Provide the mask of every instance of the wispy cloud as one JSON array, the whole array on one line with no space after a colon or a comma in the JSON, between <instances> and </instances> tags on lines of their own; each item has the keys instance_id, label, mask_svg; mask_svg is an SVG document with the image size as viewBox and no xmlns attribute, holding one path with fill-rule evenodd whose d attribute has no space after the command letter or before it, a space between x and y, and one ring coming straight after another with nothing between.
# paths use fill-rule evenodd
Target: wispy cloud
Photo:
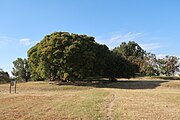
<instances>
[{"instance_id":1,"label":"wispy cloud","mask_svg":"<svg viewBox=\"0 0 180 120\"><path fill-rule=\"evenodd\" d=\"M97 36L97 41L101 43L106 44L111 49L120 45L121 43L121 42L136 41L142 38L143 34L144 33L137 32L139 33L133 32L122 33L120 32L112 32L110 33L103 37L104 36L98 37Z\"/></svg>"},{"instance_id":2,"label":"wispy cloud","mask_svg":"<svg viewBox=\"0 0 180 120\"><path fill-rule=\"evenodd\" d=\"M114 49L113 48L118 46L123 42L134 41L138 43L143 49L149 52L155 52L152 50L157 50L163 48L163 45L157 42L155 42L162 38L156 38L158 37L150 36L148 34L140 32L128 32L124 33L118 32L112 32L110 33L100 37L97 37L97 42L104 44L106 44L110 49Z\"/></svg>"},{"instance_id":3,"label":"wispy cloud","mask_svg":"<svg viewBox=\"0 0 180 120\"><path fill-rule=\"evenodd\" d=\"M0 36L0 46L6 46L11 44L16 45L25 45L26 46L33 45L39 42L40 41L33 41L29 38L20 38L22 39L12 37L4 36Z\"/></svg>"},{"instance_id":4,"label":"wispy cloud","mask_svg":"<svg viewBox=\"0 0 180 120\"><path fill-rule=\"evenodd\" d=\"M13 38L5 36L0 36L0 46L4 46L10 44L8 43L13 43L11 42L15 40L15 38Z\"/></svg>"},{"instance_id":5,"label":"wispy cloud","mask_svg":"<svg viewBox=\"0 0 180 120\"><path fill-rule=\"evenodd\" d=\"M144 34L140 33L137 33L129 32L125 34L119 34L121 33L117 34L117 33L110 38L110 42L120 42L133 41L139 38Z\"/></svg>"},{"instance_id":6,"label":"wispy cloud","mask_svg":"<svg viewBox=\"0 0 180 120\"><path fill-rule=\"evenodd\" d=\"M20 44L25 45L30 45L31 43L29 38L23 38L19 40Z\"/></svg>"},{"instance_id":7,"label":"wispy cloud","mask_svg":"<svg viewBox=\"0 0 180 120\"><path fill-rule=\"evenodd\" d=\"M145 44L140 44L140 45L143 49L148 51L153 50L154 50L158 49L162 47L159 43L149 43Z\"/></svg>"},{"instance_id":8,"label":"wispy cloud","mask_svg":"<svg viewBox=\"0 0 180 120\"><path fill-rule=\"evenodd\" d=\"M22 45L26 45L27 46L35 44L39 42L40 41L32 41L31 39L27 38L23 38L19 40L19 43Z\"/></svg>"}]
</instances>

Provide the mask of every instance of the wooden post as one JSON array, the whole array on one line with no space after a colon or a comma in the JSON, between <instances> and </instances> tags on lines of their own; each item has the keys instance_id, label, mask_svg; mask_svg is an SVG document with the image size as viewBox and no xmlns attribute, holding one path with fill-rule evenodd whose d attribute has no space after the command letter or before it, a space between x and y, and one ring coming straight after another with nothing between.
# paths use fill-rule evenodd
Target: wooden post
<instances>
[{"instance_id":1,"label":"wooden post","mask_svg":"<svg viewBox=\"0 0 180 120\"><path fill-rule=\"evenodd\" d=\"M11 87L15 86L14 87L14 91L16 94L16 81L11 81L10 84L10 92L9 90L10 94L12 89Z\"/></svg>"},{"instance_id":2,"label":"wooden post","mask_svg":"<svg viewBox=\"0 0 180 120\"><path fill-rule=\"evenodd\" d=\"M10 91L9 91L11 94L11 81L10 84Z\"/></svg>"},{"instance_id":3,"label":"wooden post","mask_svg":"<svg viewBox=\"0 0 180 120\"><path fill-rule=\"evenodd\" d=\"M15 87L15 94L16 92L16 80L14 81Z\"/></svg>"}]
</instances>

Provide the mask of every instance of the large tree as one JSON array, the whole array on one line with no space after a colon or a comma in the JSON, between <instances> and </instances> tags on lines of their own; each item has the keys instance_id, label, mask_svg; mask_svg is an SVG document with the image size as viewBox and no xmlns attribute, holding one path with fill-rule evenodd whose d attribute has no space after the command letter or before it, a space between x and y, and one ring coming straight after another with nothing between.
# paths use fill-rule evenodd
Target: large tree
<instances>
[{"instance_id":1,"label":"large tree","mask_svg":"<svg viewBox=\"0 0 180 120\"><path fill-rule=\"evenodd\" d=\"M46 79L56 79L63 78L65 74L69 76L73 79L79 78L83 78L89 76L100 74L103 74L103 70L102 70L105 65L104 61L109 51L108 47L104 45L101 45L95 42L94 37L92 37L85 35L72 34L65 32L56 32L49 35L45 36L43 40L42 40L28 51L29 63L31 72L31 76L35 79L39 78Z\"/></svg>"},{"instance_id":2,"label":"large tree","mask_svg":"<svg viewBox=\"0 0 180 120\"><path fill-rule=\"evenodd\" d=\"M133 62L133 59L138 58L143 58L146 52L138 45L139 44L133 41L129 41L128 43L124 42L121 43L119 47L114 48L114 49L113 51L118 53L124 57L129 60L132 60Z\"/></svg>"},{"instance_id":3,"label":"large tree","mask_svg":"<svg viewBox=\"0 0 180 120\"><path fill-rule=\"evenodd\" d=\"M27 82L30 78L30 74L28 65L28 61L26 60L27 59L17 58L18 59L13 62L14 66L12 72L13 75L18 79L22 79L26 81Z\"/></svg>"},{"instance_id":4,"label":"large tree","mask_svg":"<svg viewBox=\"0 0 180 120\"><path fill-rule=\"evenodd\" d=\"M125 70L125 66L130 65L123 59L118 54L118 56L110 51L106 45L102 45L95 42L94 37L89 36L85 35L71 34L67 32L55 32L50 35L46 35L41 41L30 49L28 51L28 64L30 69L31 75L32 78L36 80L39 79L48 79L52 80L57 79L71 79L69 80L81 79L90 76L105 76L109 75L110 76L114 75L115 77L122 76L126 71L122 71ZM129 68L126 67L127 70L129 70ZM111 68L112 71L110 72L109 72ZM116 71L116 73L115 73L111 72ZM114 64L117 63L119 64Z\"/></svg>"},{"instance_id":5,"label":"large tree","mask_svg":"<svg viewBox=\"0 0 180 120\"><path fill-rule=\"evenodd\" d=\"M129 41L128 43L124 42L121 43L120 46L113 49L113 52L118 54L123 57L130 62L137 65L136 70L136 72L141 72L141 73L145 72L143 70L144 64L144 60L146 53L146 51L141 48L137 43L133 41Z\"/></svg>"}]
</instances>

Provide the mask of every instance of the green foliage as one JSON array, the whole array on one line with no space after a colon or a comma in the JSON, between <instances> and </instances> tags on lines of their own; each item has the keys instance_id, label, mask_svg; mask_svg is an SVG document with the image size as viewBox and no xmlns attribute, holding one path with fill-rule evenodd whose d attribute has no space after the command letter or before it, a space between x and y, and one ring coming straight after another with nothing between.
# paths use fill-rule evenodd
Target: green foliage
<instances>
[{"instance_id":1,"label":"green foliage","mask_svg":"<svg viewBox=\"0 0 180 120\"><path fill-rule=\"evenodd\" d=\"M10 82L10 80L8 72L2 71L4 70L0 68L0 83L3 83Z\"/></svg>"},{"instance_id":2,"label":"green foliage","mask_svg":"<svg viewBox=\"0 0 180 120\"><path fill-rule=\"evenodd\" d=\"M107 66L105 67L107 67L105 72L103 73L106 73L106 76L110 77L110 78L113 82L114 78L120 78L122 77L125 78L130 78L135 76L136 68L137 70L137 65L130 62L124 58L117 54L112 52L108 57L108 60L106 64Z\"/></svg>"},{"instance_id":3,"label":"green foliage","mask_svg":"<svg viewBox=\"0 0 180 120\"><path fill-rule=\"evenodd\" d=\"M128 43L122 42L119 47L114 48L114 49L113 51L121 55L125 58L132 61L133 63L133 59L136 58L136 59L139 58L143 59L144 56L146 52L136 43L133 41L129 41Z\"/></svg>"},{"instance_id":4,"label":"green foliage","mask_svg":"<svg viewBox=\"0 0 180 120\"><path fill-rule=\"evenodd\" d=\"M85 35L71 34L67 32L55 32L50 35L46 35L41 41L34 46L28 50L28 60L19 58L13 62L14 66L12 73L15 76L19 79L25 79L27 82L30 77L33 80L43 80L47 79L52 80L59 79L67 81L70 80L81 80L87 77L100 76L105 77L109 77L112 81L119 77L128 78L135 77L135 73L139 73L142 75L148 75L152 76L162 74L169 76L174 74L179 71L179 58L172 56L157 60L155 54L148 53L144 50L136 43L134 41L130 41L127 43L124 42L120 44L120 46L115 48L111 52L106 45L102 45L95 42L94 37L89 36Z\"/></svg>"},{"instance_id":5,"label":"green foliage","mask_svg":"<svg viewBox=\"0 0 180 120\"><path fill-rule=\"evenodd\" d=\"M13 62L14 68L13 66L12 74L18 79L22 79L26 81L27 82L30 78L30 74L29 70L28 61L26 59L18 58L16 58L18 59Z\"/></svg>"},{"instance_id":6,"label":"green foliage","mask_svg":"<svg viewBox=\"0 0 180 120\"><path fill-rule=\"evenodd\" d=\"M156 55L151 53L146 53L146 51L141 48L138 44L133 41L129 41L128 43L123 42L120 46L115 48L114 50L113 48L113 52L116 53L124 58L132 64L135 64L136 66L137 67L133 67L133 72L136 72L141 74L142 75L148 75L150 76L155 75L159 75L160 73L159 69L158 60L156 59ZM124 72L126 73L130 72L128 71L129 72Z\"/></svg>"},{"instance_id":7,"label":"green foliage","mask_svg":"<svg viewBox=\"0 0 180 120\"><path fill-rule=\"evenodd\" d=\"M108 48L104 45L97 44L94 39L94 37L92 37L85 35L72 34L65 32L56 32L49 35L45 36L43 40L42 40L28 51L28 55L29 59L28 61L30 68L31 73L31 77L34 79L52 79L50 80L59 79L63 79L64 75L64 73L68 73L73 79L80 79L84 78L88 76L93 76L101 73L102 75L102 69L105 63L103 59L107 56L105 54L109 52ZM101 67L98 66L101 65Z\"/></svg>"},{"instance_id":8,"label":"green foliage","mask_svg":"<svg viewBox=\"0 0 180 120\"><path fill-rule=\"evenodd\" d=\"M55 32L50 35L45 36L40 42L28 50L28 63L31 74L31 78L35 80L42 79L48 79L52 80L57 79L67 79L67 75L69 80L79 80L85 78L89 76L112 76L117 77L121 76L126 77L126 76L131 77L134 73L134 68L132 64L120 56L111 52L106 45L101 45L95 42L94 37L89 36L85 35L71 34L67 32Z\"/></svg>"},{"instance_id":9,"label":"green foliage","mask_svg":"<svg viewBox=\"0 0 180 120\"><path fill-rule=\"evenodd\" d=\"M179 71L179 58L178 58L174 56L166 56L165 58L159 59L157 61L155 54L147 53L136 43L133 41L129 41L128 43L123 42L120 46L113 49L113 52L116 53L121 56L127 60L131 63L133 63L137 65L136 70L134 71L138 72L143 75L149 75L149 76L162 74L163 75L169 76L173 75L177 72ZM126 71L125 73L127 73Z\"/></svg>"},{"instance_id":10,"label":"green foliage","mask_svg":"<svg viewBox=\"0 0 180 120\"><path fill-rule=\"evenodd\" d=\"M141 69L141 73L142 75L155 76L159 75L159 68L157 67L159 67L157 62L156 55L151 53L146 53L143 60L141 60L142 63L140 65Z\"/></svg>"},{"instance_id":11,"label":"green foliage","mask_svg":"<svg viewBox=\"0 0 180 120\"><path fill-rule=\"evenodd\" d=\"M159 59L158 60L159 69L161 74L163 74L167 76L175 76L173 75L177 72L179 72L179 68L180 66L179 62L179 58L178 58L175 56L166 56L165 58Z\"/></svg>"},{"instance_id":12,"label":"green foliage","mask_svg":"<svg viewBox=\"0 0 180 120\"><path fill-rule=\"evenodd\" d=\"M115 53L121 56L131 63L136 65L136 68L135 66L133 71L140 72L142 73L143 72L144 62L144 58L146 54L146 53L138 44L133 41L129 41L128 43L122 42L119 47L114 48L113 51Z\"/></svg>"}]
</instances>

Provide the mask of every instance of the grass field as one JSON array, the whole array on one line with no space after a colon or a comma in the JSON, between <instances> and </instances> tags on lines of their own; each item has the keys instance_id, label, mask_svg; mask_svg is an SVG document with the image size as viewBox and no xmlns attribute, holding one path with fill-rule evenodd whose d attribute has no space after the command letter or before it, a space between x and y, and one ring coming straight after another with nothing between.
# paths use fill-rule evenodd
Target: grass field
<instances>
[{"instance_id":1,"label":"grass field","mask_svg":"<svg viewBox=\"0 0 180 120\"><path fill-rule=\"evenodd\" d=\"M0 85L0 120L16 120L14 119L23 120L88 120L180 120L180 81L178 80L169 81L161 80L122 80L113 83L99 84L87 84L63 85L49 84L49 82L39 82L17 83L17 94L9 94L9 84Z\"/></svg>"}]
</instances>

